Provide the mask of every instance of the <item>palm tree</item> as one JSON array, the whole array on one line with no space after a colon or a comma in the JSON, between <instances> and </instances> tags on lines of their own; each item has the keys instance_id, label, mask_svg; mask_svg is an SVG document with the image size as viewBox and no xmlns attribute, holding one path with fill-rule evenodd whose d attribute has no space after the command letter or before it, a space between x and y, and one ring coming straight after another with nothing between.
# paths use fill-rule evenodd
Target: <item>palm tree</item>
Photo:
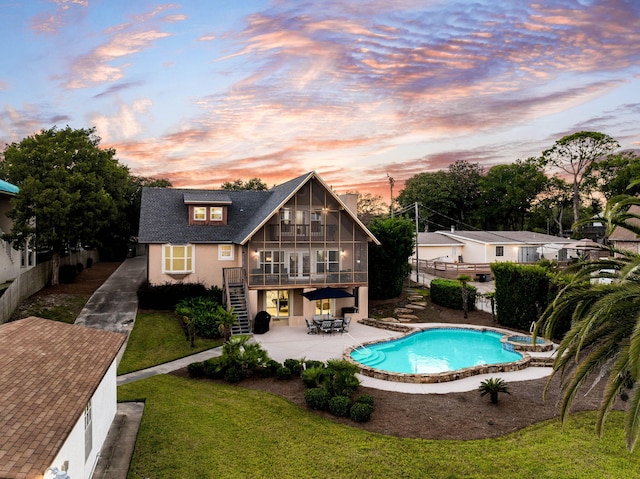
<instances>
[{"instance_id":1,"label":"palm tree","mask_svg":"<svg viewBox=\"0 0 640 479\"><path fill-rule=\"evenodd\" d=\"M462 287L462 298L464 317L465 319L468 318L468 292L467 283L472 280L471 276L464 274L460 274L456 279L461 283Z\"/></svg>"},{"instance_id":2,"label":"palm tree","mask_svg":"<svg viewBox=\"0 0 640 479\"><path fill-rule=\"evenodd\" d=\"M579 389L591 378L608 376L595 430L602 436L604 423L617 397L640 379L640 255L626 251L611 249L617 256L578 264L566 277L566 284L561 288L536 325L534 336L541 332L550 339L558 322L571 318L571 327L560 343L549 382L559 371L563 379L563 397L561 407L561 416L564 421L568 415L572 403ZM640 433L640 388L634 388L630 404L625 417L625 437L628 449L633 450ZM616 271L617 279L609 284L592 283L591 279L604 269Z\"/></svg>"},{"instance_id":3,"label":"palm tree","mask_svg":"<svg viewBox=\"0 0 640 479\"><path fill-rule=\"evenodd\" d=\"M237 316L232 307L228 312L222 305L218 305L216 309L215 315L225 342L229 341L231 337L231 327L237 324Z\"/></svg>"},{"instance_id":4,"label":"palm tree","mask_svg":"<svg viewBox=\"0 0 640 479\"><path fill-rule=\"evenodd\" d=\"M498 397L499 393L511 394L508 390L507 384L500 378L489 378L489 379L482 381L479 387L479 391L482 397L489 393L490 397L491 403L496 404L498 403Z\"/></svg>"}]
</instances>

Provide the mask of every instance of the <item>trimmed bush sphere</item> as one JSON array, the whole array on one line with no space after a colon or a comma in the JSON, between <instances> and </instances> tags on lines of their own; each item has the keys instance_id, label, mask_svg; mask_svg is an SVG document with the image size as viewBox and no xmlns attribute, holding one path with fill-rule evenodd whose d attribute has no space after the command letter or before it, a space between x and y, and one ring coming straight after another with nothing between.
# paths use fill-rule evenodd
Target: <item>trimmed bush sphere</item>
<instances>
[{"instance_id":1,"label":"trimmed bush sphere","mask_svg":"<svg viewBox=\"0 0 640 479\"><path fill-rule=\"evenodd\" d=\"M330 399L328 405L328 410L334 415L338 417L348 417L350 413L351 405L352 403L350 398L346 396L335 396Z\"/></svg>"},{"instance_id":2,"label":"trimmed bush sphere","mask_svg":"<svg viewBox=\"0 0 640 479\"><path fill-rule=\"evenodd\" d=\"M320 410L325 410L327 409L330 397L329 393L323 388L313 388L305 390L304 395L305 401L307 405L313 409Z\"/></svg>"},{"instance_id":3,"label":"trimmed bush sphere","mask_svg":"<svg viewBox=\"0 0 640 479\"><path fill-rule=\"evenodd\" d=\"M362 423L370 420L371 415L373 411L373 407L371 405L360 402L355 402L351 408L350 413L350 417L353 421Z\"/></svg>"},{"instance_id":4,"label":"trimmed bush sphere","mask_svg":"<svg viewBox=\"0 0 640 479\"><path fill-rule=\"evenodd\" d=\"M292 373L290 369L288 367L282 366L277 369L276 372L275 376L277 379L286 380L290 379L292 377Z\"/></svg>"}]
</instances>

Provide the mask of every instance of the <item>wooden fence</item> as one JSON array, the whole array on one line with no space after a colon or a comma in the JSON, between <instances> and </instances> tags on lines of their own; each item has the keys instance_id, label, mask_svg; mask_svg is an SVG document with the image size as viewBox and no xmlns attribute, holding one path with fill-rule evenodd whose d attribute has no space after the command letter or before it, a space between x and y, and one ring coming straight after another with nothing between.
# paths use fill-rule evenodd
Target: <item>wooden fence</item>
<instances>
[{"instance_id":1,"label":"wooden fence","mask_svg":"<svg viewBox=\"0 0 640 479\"><path fill-rule=\"evenodd\" d=\"M53 262L50 260L39 264L23 273L15 279L0 298L0 324L7 322L20 303L20 302L39 291L50 282L53 270ZM80 263L86 265L87 259L90 258L95 262L99 260L98 252L94 250L72 253L68 256L60 258L60 265L72 264L76 264Z\"/></svg>"}]
</instances>

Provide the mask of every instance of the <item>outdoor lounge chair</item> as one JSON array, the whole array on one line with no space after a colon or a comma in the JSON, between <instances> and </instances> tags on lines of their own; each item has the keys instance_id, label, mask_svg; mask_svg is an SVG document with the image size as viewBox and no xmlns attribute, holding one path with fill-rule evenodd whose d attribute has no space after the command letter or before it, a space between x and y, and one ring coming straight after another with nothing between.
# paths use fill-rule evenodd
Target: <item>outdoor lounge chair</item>
<instances>
[{"instance_id":1,"label":"outdoor lounge chair","mask_svg":"<svg viewBox=\"0 0 640 479\"><path fill-rule=\"evenodd\" d=\"M307 328L307 334L318 334L318 326L314 323L305 318L305 320Z\"/></svg>"}]
</instances>

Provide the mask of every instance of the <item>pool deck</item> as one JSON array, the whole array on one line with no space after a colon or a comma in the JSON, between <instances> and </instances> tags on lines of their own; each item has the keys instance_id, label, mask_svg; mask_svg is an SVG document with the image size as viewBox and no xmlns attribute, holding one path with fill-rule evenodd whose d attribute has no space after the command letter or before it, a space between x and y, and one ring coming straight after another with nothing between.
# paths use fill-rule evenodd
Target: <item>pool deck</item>
<instances>
[{"instance_id":1,"label":"pool deck","mask_svg":"<svg viewBox=\"0 0 640 479\"><path fill-rule=\"evenodd\" d=\"M281 362L288 358L318 360L323 361L342 358L343 352L349 347L377 340L392 339L404 334L352 322L349 333L328 335L321 334L309 335L305 326L300 327L290 326L284 321L272 321L268 332L261 335L254 335L254 339L266 350L271 358ZM377 389L414 394L440 394L469 391L477 389L482 381L491 377L500 377L507 383L548 377L553 370L549 367L529 367L519 371L478 375L454 381L432 384L418 384L379 380L358 374L363 386ZM477 329L484 328L471 325L456 325L440 323L404 323L417 328L438 326L445 327L467 327ZM528 353L533 357L549 357L555 352L554 351L539 353ZM508 334L521 334L498 327L492 328L504 331Z\"/></svg>"}]
</instances>

